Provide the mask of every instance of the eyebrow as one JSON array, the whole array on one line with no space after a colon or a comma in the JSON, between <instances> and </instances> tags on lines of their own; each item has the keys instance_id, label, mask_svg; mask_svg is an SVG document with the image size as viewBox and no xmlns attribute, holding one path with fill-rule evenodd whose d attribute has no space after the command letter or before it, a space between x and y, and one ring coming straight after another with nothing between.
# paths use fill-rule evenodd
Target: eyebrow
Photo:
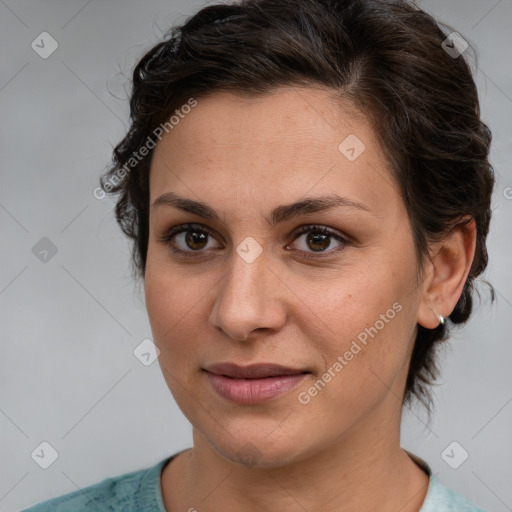
<instances>
[{"instance_id":1,"label":"eyebrow","mask_svg":"<svg viewBox=\"0 0 512 512\"><path fill-rule=\"evenodd\" d=\"M345 207L362 210L367 212L372 213L369 207L363 203L348 199L335 194L326 196L306 198L297 202L285 205L278 206L271 211L269 216L264 218L270 226L273 226L297 216L319 212L339 207ZM215 221L220 221L220 217L216 211L206 203L182 197L173 192L167 192L157 198L152 204L151 209L154 210L163 206L173 207L180 210L208 219Z\"/></svg>"}]
</instances>

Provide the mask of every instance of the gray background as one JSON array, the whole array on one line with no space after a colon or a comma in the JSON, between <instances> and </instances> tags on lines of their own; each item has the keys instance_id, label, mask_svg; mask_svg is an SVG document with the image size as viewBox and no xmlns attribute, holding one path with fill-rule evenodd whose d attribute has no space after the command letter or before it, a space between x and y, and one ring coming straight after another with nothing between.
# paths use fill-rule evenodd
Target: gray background
<instances>
[{"instance_id":1,"label":"gray background","mask_svg":"<svg viewBox=\"0 0 512 512\"><path fill-rule=\"evenodd\" d=\"M115 145L126 131L128 116L126 79L136 62L171 24L179 23L205 3L194 1L29 1L0 0L0 43L1 167L0 212L2 263L0 269L0 314L1 336L0 379L0 511L10 512L122 473L146 467L175 452L191 446L191 427L175 404L156 363L146 367L132 353L140 341L152 337L142 296L130 278L128 242L115 223L112 198L96 199L92 193ZM442 363L442 377L436 390L436 411L429 427L424 426L425 416L420 408L405 412L401 445L427 460L440 481L458 490L482 507L497 512L512 510L511 470L512 450L512 394L510 324L512 309L512 236L511 120L512 116L511 36L512 0L425 0L419 5L453 26L479 49L477 78L484 118L494 133L492 160L498 178L493 203L494 216L488 242L490 264L484 276L495 286L498 298L493 307L489 306L487 287L481 286L483 302L465 328L455 331ZM42 469L30 455L45 440L58 451L58 459L47 469ZM44 60L31 47L31 43L45 30L58 42L58 49ZM441 454L455 440L470 456L457 470L447 465ZM58 252L43 263L31 250L44 236L51 240ZM453 454L460 458L462 451L457 446Z\"/></svg>"}]
</instances>

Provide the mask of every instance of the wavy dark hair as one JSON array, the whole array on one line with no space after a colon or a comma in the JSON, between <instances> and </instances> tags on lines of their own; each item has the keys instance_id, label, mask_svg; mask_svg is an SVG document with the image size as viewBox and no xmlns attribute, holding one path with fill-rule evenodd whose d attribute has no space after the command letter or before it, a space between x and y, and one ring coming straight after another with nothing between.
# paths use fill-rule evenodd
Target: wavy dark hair
<instances>
[{"instance_id":1,"label":"wavy dark hair","mask_svg":"<svg viewBox=\"0 0 512 512\"><path fill-rule=\"evenodd\" d=\"M448 321L434 329L418 328L403 399L405 405L415 396L432 412L431 386L438 377L437 350L440 343L448 339L450 325L466 323L472 311L474 280L486 269L488 258L486 242L491 215L490 203L495 180L494 171L488 159L492 134L481 118L477 89L466 56L471 52L476 63L476 52L472 44L459 56L447 53L446 45L457 48L448 37L453 30L410 2L395 0L243 0L206 6L180 26L172 27L158 44L145 53L134 69L130 106L130 126L126 135L114 149L112 163L99 181L106 193L119 195L115 208L116 219L124 233L133 240L132 270L136 278L144 279L148 243L149 197L149 177L152 149L141 159L139 150L154 138L155 130L170 119L184 104L217 91L227 91L251 97L267 94L282 86L311 86L334 91L369 117L384 150L408 211L418 260L422 270L429 243L441 240L454 226L475 219L477 236L475 256L460 298ZM490 285L491 301L495 299L494 288Z\"/></svg>"}]
</instances>

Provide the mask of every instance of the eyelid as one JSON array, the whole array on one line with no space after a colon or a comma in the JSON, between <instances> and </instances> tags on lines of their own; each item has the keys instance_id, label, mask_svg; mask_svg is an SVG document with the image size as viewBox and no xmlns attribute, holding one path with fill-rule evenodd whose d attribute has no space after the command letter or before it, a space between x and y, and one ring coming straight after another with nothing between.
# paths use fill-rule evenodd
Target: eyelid
<instances>
[{"instance_id":1,"label":"eyelid","mask_svg":"<svg viewBox=\"0 0 512 512\"><path fill-rule=\"evenodd\" d=\"M321 232L337 240L341 245L341 247L317 252L312 251L294 250L293 252L301 253L305 258L312 259L320 259L324 257L329 257L344 250L345 246L350 245L355 245L350 236L341 233L333 228L319 224L301 224L288 236L293 238L292 243L305 233L312 232ZM217 238L213 230L207 226L197 223L185 223L174 226L169 229L162 235L157 237L157 241L165 245L170 245L170 241L177 235L195 229L200 232L204 232L217 240ZM179 249L171 246L171 250L175 253L185 255L192 257L203 257L208 251L200 250L196 251ZM287 247L291 244L287 244Z\"/></svg>"},{"instance_id":2,"label":"eyelid","mask_svg":"<svg viewBox=\"0 0 512 512\"><path fill-rule=\"evenodd\" d=\"M163 235L157 237L157 241L164 244L168 244L172 238L179 234L195 229L198 231L204 232L213 237L213 238L217 238L216 237L212 229L204 225L196 223L187 223L183 224L177 225L165 231ZM185 251L188 252L195 252L193 251Z\"/></svg>"},{"instance_id":3,"label":"eyelid","mask_svg":"<svg viewBox=\"0 0 512 512\"><path fill-rule=\"evenodd\" d=\"M208 251L203 250L197 251L189 250L185 250L175 247L171 244L171 240L178 235L185 232L195 230L206 233L216 240L217 238L212 229L204 225L197 223L186 223L177 225L165 230L163 234L156 237L158 243L160 243L168 247L171 251L174 254L178 257L182 257L187 258L192 261L195 258L204 261L208 260L212 249Z\"/></svg>"},{"instance_id":4,"label":"eyelid","mask_svg":"<svg viewBox=\"0 0 512 512\"><path fill-rule=\"evenodd\" d=\"M328 258L338 254L345 250L347 245L354 245L351 239L333 228L318 224L303 224L297 228L292 232L293 242L295 242L301 235L311 232L319 232L337 240L341 245L337 248L316 252L312 251L294 250L294 252L298 252L302 254L303 257L307 259L320 260L323 258Z\"/></svg>"}]
</instances>

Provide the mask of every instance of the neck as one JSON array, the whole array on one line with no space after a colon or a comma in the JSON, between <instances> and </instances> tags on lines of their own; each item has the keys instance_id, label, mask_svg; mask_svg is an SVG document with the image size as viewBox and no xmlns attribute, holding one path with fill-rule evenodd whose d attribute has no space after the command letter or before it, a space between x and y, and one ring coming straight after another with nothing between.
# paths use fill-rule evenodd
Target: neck
<instances>
[{"instance_id":1,"label":"neck","mask_svg":"<svg viewBox=\"0 0 512 512\"><path fill-rule=\"evenodd\" d=\"M363 512L377 510L384 512L416 512L420 510L428 489L429 477L399 446L399 425L395 436L390 434L390 425L381 424L382 428L376 429L374 421L371 426L357 425L356 433L347 433L335 443L286 464L269 467L247 467L232 461L218 453L198 431L194 428L194 448L177 456L163 471L162 480L164 503L168 512L183 510L196 510L203 512L244 510L248 512L266 510L276 510L322 512L333 510L347 512Z\"/></svg>"}]
</instances>

